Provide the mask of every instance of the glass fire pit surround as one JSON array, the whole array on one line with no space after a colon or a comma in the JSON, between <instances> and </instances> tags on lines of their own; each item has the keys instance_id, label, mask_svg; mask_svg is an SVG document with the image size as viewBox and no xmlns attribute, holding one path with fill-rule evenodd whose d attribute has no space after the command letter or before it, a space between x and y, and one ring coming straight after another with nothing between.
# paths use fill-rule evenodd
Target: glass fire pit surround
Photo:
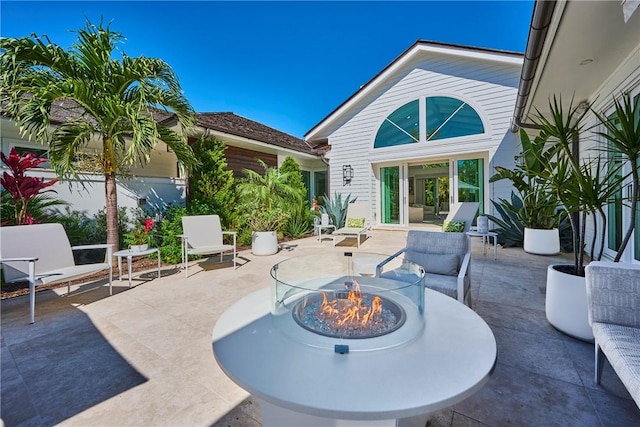
<instances>
[{"instance_id":1,"label":"glass fire pit surround","mask_svg":"<svg viewBox=\"0 0 640 427\"><path fill-rule=\"evenodd\" d=\"M418 265L400 258L381 254L354 252L346 252L290 258L275 265L271 268L272 286L272 320L279 330L293 340L313 347L324 348L340 353L380 350L398 346L414 339L424 329L424 270ZM406 281L393 280L385 278L385 271L396 270L394 277L404 277Z\"/></svg>"}]
</instances>

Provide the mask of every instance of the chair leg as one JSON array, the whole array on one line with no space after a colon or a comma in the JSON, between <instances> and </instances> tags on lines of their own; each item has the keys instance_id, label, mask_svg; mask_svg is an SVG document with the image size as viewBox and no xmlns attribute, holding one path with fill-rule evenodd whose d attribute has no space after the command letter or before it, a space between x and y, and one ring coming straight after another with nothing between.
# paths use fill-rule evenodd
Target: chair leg
<instances>
[{"instance_id":1,"label":"chair leg","mask_svg":"<svg viewBox=\"0 0 640 427\"><path fill-rule=\"evenodd\" d=\"M596 340L595 345L595 380L596 384L600 384L601 380L602 373L604 366L605 356Z\"/></svg>"},{"instance_id":2,"label":"chair leg","mask_svg":"<svg viewBox=\"0 0 640 427\"><path fill-rule=\"evenodd\" d=\"M35 261L30 261L28 267L29 280L30 310L30 322L32 325L35 321Z\"/></svg>"}]
</instances>

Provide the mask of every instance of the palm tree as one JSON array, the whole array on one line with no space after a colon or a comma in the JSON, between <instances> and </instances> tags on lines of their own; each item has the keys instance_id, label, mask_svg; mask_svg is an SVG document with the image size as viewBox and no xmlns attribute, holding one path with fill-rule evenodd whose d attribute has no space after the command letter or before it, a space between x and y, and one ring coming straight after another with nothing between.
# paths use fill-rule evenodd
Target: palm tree
<instances>
[{"instance_id":1,"label":"palm tree","mask_svg":"<svg viewBox=\"0 0 640 427\"><path fill-rule=\"evenodd\" d=\"M184 129L193 123L193 109L183 94L177 78L169 65L160 59L141 57L132 58L121 52L121 59L116 59L116 46L124 37L101 24L96 26L87 21L85 27L77 31L78 39L68 50L52 43L47 36L32 35L28 37L0 39L0 91L3 114L17 121L23 135L32 135L41 143L48 143L50 161L58 176L65 178L78 177L73 161L94 137L102 141L100 165L105 178L105 188L108 243L118 246L118 220L116 175L135 163L143 165L149 161L149 154L159 140L165 142L188 170L198 162L186 140ZM182 128L182 132L175 131L158 123L153 116L163 111L168 115L174 114ZM63 124L56 124L52 118L52 106L62 108L66 116Z\"/></svg>"}]
</instances>

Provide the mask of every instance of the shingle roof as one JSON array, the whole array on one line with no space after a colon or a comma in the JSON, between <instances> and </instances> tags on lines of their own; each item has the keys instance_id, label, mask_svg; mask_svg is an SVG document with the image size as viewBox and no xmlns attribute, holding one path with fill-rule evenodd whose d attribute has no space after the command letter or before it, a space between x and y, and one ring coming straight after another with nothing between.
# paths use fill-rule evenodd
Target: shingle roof
<instances>
[{"instance_id":1,"label":"shingle roof","mask_svg":"<svg viewBox=\"0 0 640 427\"><path fill-rule=\"evenodd\" d=\"M272 145L293 150L304 153L318 155L319 153L310 146L303 140L262 124L235 114L231 112L222 112L218 113L208 112L206 113L198 113L196 116L196 123L201 126L210 129L266 143Z\"/></svg>"}]
</instances>

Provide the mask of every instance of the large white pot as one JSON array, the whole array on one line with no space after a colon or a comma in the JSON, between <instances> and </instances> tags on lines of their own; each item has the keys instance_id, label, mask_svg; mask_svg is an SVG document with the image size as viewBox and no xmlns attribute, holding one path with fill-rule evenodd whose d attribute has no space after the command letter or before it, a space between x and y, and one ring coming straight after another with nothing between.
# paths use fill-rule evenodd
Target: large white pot
<instances>
[{"instance_id":1,"label":"large white pot","mask_svg":"<svg viewBox=\"0 0 640 427\"><path fill-rule=\"evenodd\" d=\"M271 255L277 253L278 249L277 232L275 231L270 231L260 232L254 231L252 235L252 254L257 255Z\"/></svg>"},{"instance_id":2,"label":"large white pot","mask_svg":"<svg viewBox=\"0 0 640 427\"><path fill-rule=\"evenodd\" d=\"M547 270L546 296L545 309L547 319L555 328L568 335L582 340L592 342L594 338L591 327L588 322L588 311L586 285L586 281L584 277L577 276L559 271L555 268L562 265L550 265Z\"/></svg>"},{"instance_id":3,"label":"large white pot","mask_svg":"<svg viewBox=\"0 0 640 427\"><path fill-rule=\"evenodd\" d=\"M551 229L542 229L524 228L524 250L528 253L540 255L557 255L560 251L560 242L559 231L557 228Z\"/></svg>"}]
</instances>

